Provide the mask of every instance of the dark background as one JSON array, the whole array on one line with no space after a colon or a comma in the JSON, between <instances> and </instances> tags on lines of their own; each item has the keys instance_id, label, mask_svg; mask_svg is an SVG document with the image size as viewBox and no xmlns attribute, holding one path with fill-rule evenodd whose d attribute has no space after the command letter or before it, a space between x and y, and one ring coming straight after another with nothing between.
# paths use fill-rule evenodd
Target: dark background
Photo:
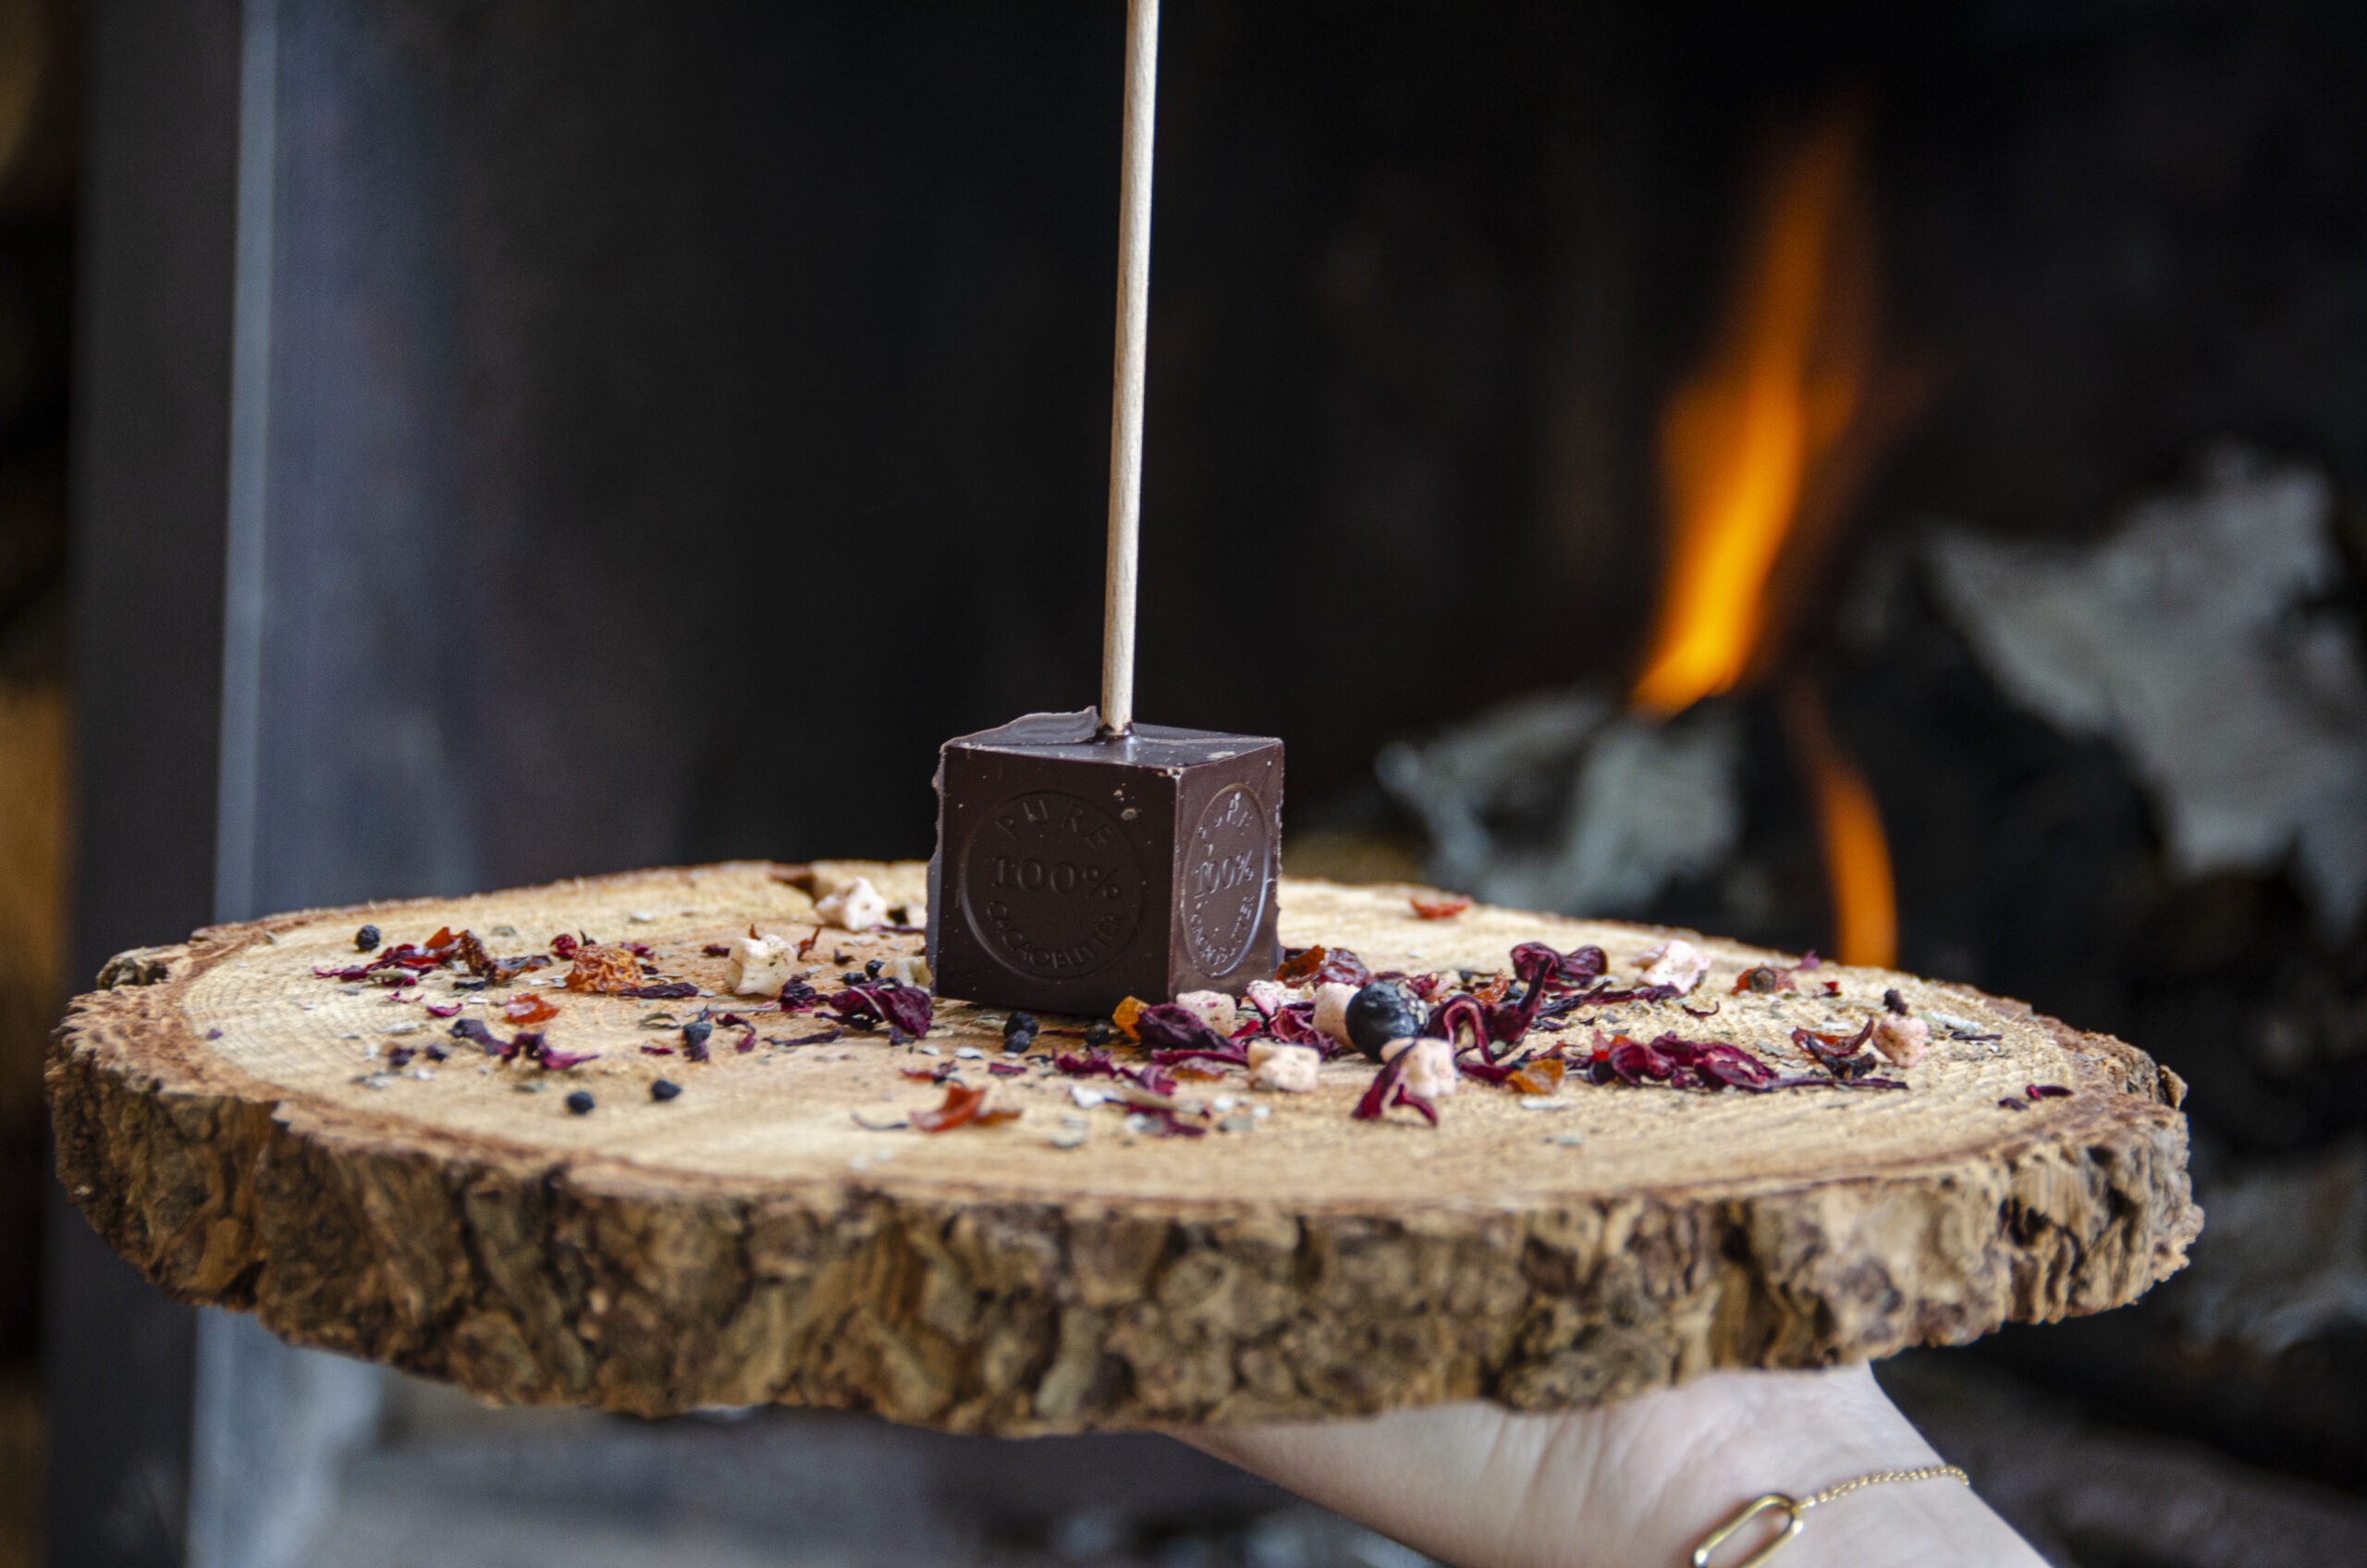
<instances>
[{"instance_id":1,"label":"dark background","mask_svg":"<svg viewBox=\"0 0 2367 1568\"><path fill-rule=\"evenodd\" d=\"M449 890L723 855L926 854L938 741L1096 691L1122 8L1113 4L581 5L325 0L278 10L258 707L251 910ZM1865 113L1890 343L1931 391L1848 517L1822 596L1885 537L1938 516L2008 535L2088 536L2229 435L2317 464L2333 481L2355 575L2367 430L2367 16L2338 3L1404 4L1170 0L1164 25L1146 474L1142 715L1288 740L1294 827L1419 854L1370 779L1377 751L1514 693L1631 674L1658 582L1653 423L1714 325L1745 201L1778 137L1846 99ZM0 182L0 671L12 704L6 812L36 847L8 897L57 958L7 972L0 1328L17 1477L31 1474L41 1035L100 958L213 917L233 318L239 8L12 1L42 58L25 141ZM2227 1091L2193 1106L2204 1148L2243 1158L2341 1146L2367 1120L2357 1066L2268 1086L2201 1022L2305 924L2278 875L2098 903L2080 890L2154 847L2143 803L2116 764L2003 717L1942 635L1929 681L1836 652L1809 615L1802 656L1838 658L1837 723L1860 744L1902 722L2074 781L2076 854L1968 898L1995 825L1911 767L1870 769L1899 843L1907 967L1937 967L2131 1038ZM2116 1318L2001 1341L1981 1365L2103 1419L2157 1426L2264 1465L2367 1492L2367 1416L2319 1407L2367 1367L2359 1329L2270 1366L2187 1354ZM70 943L59 888L68 689L80 710L80 866ZM1824 918L1812 888L1753 935L1806 945ZM2367 985L2357 937L2321 956L2341 997ZM1761 812L1802 841L1780 765ZM188 1352L166 1317L159 1365Z\"/></svg>"}]
</instances>

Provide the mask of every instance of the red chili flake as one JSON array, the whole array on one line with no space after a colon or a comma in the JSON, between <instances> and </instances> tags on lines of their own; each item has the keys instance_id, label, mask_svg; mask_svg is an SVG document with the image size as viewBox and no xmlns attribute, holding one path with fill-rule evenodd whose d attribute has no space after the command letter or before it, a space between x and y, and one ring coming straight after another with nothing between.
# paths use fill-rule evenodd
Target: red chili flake
<instances>
[{"instance_id":1,"label":"red chili flake","mask_svg":"<svg viewBox=\"0 0 2367 1568\"><path fill-rule=\"evenodd\" d=\"M636 959L620 948L584 943L577 948L565 985L568 989L580 992L615 994L630 992L640 986L642 978Z\"/></svg>"},{"instance_id":2,"label":"red chili flake","mask_svg":"<svg viewBox=\"0 0 2367 1568\"><path fill-rule=\"evenodd\" d=\"M1841 991L1840 984L1836 981L1827 981L1823 983L1824 994L1829 997L1838 996Z\"/></svg>"},{"instance_id":3,"label":"red chili flake","mask_svg":"<svg viewBox=\"0 0 2367 1568\"><path fill-rule=\"evenodd\" d=\"M582 945L576 937L561 932L553 937L549 944L550 949L558 957L565 960L573 960Z\"/></svg>"},{"instance_id":4,"label":"red chili flake","mask_svg":"<svg viewBox=\"0 0 2367 1568\"><path fill-rule=\"evenodd\" d=\"M729 958L732 949L729 945L717 943L705 945L702 949L703 955L711 958Z\"/></svg>"},{"instance_id":5,"label":"red chili flake","mask_svg":"<svg viewBox=\"0 0 2367 1568\"><path fill-rule=\"evenodd\" d=\"M460 1011L463 1004L458 1003L449 1004L430 1004L424 1009L430 1016L441 1019L453 1017Z\"/></svg>"},{"instance_id":6,"label":"red chili flake","mask_svg":"<svg viewBox=\"0 0 2367 1568\"><path fill-rule=\"evenodd\" d=\"M679 999L697 996L699 988L694 983L684 981L636 985L629 987L617 994L639 999Z\"/></svg>"},{"instance_id":7,"label":"red chili flake","mask_svg":"<svg viewBox=\"0 0 2367 1568\"><path fill-rule=\"evenodd\" d=\"M1425 921L1441 921L1454 918L1469 909L1474 901L1467 896L1450 896L1433 899L1416 895L1408 899L1415 916Z\"/></svg>"},{"instance_id":8,"label":"red chili flake","mask_svg":"<svg viewBox=\"0 0 2367 1568\"><path fill-rule=\"evenodd\" d=\"M2071 1089L2063 1085L2032 1084L2026 1085L2026 1095L2032 1100L2070 1096L2074 1093Z\"/></svg>"},{"instance_id":9,"label":"red chili flake","mask_svg":"<svg viewBox=\"0 0 2367 1568\"><path fill-rule=\"evenodd\" d=\"M558 1010L541 995L526 995L514 998L502 1005L502 1014L509 1022L520 1025L543 1022L558 1015Z\"/></svg>"},{"instance_id":10,"label":"red chili flake","mask_svg":"<svg viewBox=\"0 0 2367 1568\"><path fill-rule=\"evenodd\" d=\"M1349 949L1318 947L1303 949L1287 949L1283 963L1276 970L1275 980L1284 984L1305 984L1341 983L1359 986L1371 982L1372 973L1361 958Z\"/></svg>"},{"instance_id":11,"label":"red chili flake","mask_svg":"<svg viewBox=\"0 0 2367 1568\"><path fill-rule=\"evenodd\" d=\"M926 1133L951 1130L974 1120L984 1108L987 1093L983 1087L974 1087L958 1084L948 1084L944 1101L937 1108L912 1113L908 1119L913 1127Z\"/></svg>"},{"instance_id":12,"label":"red chili flake","mask_svg":"<svg viewBox=\"0 0 2367 1568\"><path fill-rule=\"evenodd\" d=\"M808 960L825 927L817 925L812 934L798 944L796 949L797 956L802 961Z\"/></svg>"}]
</instances>

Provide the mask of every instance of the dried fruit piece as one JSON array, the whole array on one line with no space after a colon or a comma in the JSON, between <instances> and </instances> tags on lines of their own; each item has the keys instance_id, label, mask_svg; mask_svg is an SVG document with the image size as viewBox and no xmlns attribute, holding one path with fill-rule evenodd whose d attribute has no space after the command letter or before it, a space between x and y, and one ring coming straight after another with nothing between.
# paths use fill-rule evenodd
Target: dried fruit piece
<instances>
[{"instance_id":1,"label":"dried fruit piece","mask_svg":"<svg viewBox=\"0 0 2367 1568\"><path fill-rule=\"evenodd\" d=\"M580 992L615 994L629 992L640 986L643 980L637 958L623 948L581 943L573 954L573 962L565 983L567 988Z\"/></svg>"}]
</instances>

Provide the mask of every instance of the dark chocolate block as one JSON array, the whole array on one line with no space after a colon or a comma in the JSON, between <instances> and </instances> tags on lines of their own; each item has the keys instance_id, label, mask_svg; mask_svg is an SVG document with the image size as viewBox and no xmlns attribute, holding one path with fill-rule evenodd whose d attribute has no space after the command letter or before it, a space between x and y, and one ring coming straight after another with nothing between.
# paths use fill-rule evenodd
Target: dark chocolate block
<instances>
[{"instance_id":1,"label":"dark chocolate block","mask_svg":"<svg viewBox=\"0 0 2367 1568\"><path fill-rule=\"evenodd\" d=\"M1271 976L1279 962L1275 882L1279 873L1283 747L1278 740L1141 725L1122 739L1098 739L1097 711L1029 715L1000 728L948 741L940 751L938 843L929 869L928 957L938 994L987 1004L1076 1014L1102 1015L1129 995L1157 1002L1195 988L1240 993L1250 980Z\"/></svg>"}]
</instances>

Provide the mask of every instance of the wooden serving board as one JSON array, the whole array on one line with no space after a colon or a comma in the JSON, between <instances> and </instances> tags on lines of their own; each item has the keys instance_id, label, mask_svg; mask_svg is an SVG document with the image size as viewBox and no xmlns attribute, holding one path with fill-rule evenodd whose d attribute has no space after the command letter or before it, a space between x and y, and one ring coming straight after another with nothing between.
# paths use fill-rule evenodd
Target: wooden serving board
<instances>
[{"instance_id":1,"label":"wooden serving board","mask_svg":"<svg viewBox=\"0 0 2367 1568\"><path fill-rule=\"evenodd\" d=\"M647 1415L768 1402L856 1408L955 1431L1021 1433L1330 1416L1480 1396L1523 1409L1580 1408L1717 1367L1818 1366L2123 1305L2179 1267L2201 1219L2190 1198L2180 1084L2140 1050L1961 986L1828 964L1797 992L1733 996L1735 975L1779 956L1713 939L1697 1020L1662 1002L1580 1014L1648 1039L1664 1030L1741 1044L1790 1074L1809 1072L1791 1028L1856 1029L1893 986L1936 1027L1905 1092L1801 1087L1758 1095L1569 1084L1544 1101L1471 1082L1441 1104L1441 1126L1348 1115L1374 1071L1358 1058L1326 1065L1314 1095L1251 1094L1238 1076L1181 1092L1240 1101L1206 1137L1130 1134L1122 1104L1083 1109L1049 1066L996 1078L1000 1014L944 1002L925 1042L891 1047L883 1033L739 1053L720 1028L704 1064L640 1048L681 1040L650 1014L735 1006L730 998L656 1002L550 990L565 964L472 997L438 974L409 1002L313 973L351 962L365 919L398 943L468 927L499 955L540 950L558 932L648 944L661 971L722 992L724 963L701 950L755 927L796 939L814 930L811 900L767 864L736 864L270 918L119 958L58 1031L48 1072L63 1182L100 1233L175 1296L251 1311L286 1338L442 1377L492 1402L589 1404ZM1284 941L1351 947L1379 970L1503 969L1515 942L1600 943L1621 976L1663 932L1478 907L1448 922L1415 919L1405 889L1291 881L1281 891ZM598 1059L563 1072L493 1064L425 1009L458 1002L506 1036L499 1001L537 989L557 1004L549 1041ZM938 1102L941 1090L901 1074L951 1063L1021 1118L992 1128L868 1130ZM921 938L828 930L813 951L816 984ZM919 865L863 866L895 901L920 904ZM386 1047L434 1041L451 1056L388 1069ZM762 1035L798 1039L825 1026L807 1015L763 1020ZM2031 1102L2032 1083L2073 1092Z\"/></svg>"}]
</instances>

